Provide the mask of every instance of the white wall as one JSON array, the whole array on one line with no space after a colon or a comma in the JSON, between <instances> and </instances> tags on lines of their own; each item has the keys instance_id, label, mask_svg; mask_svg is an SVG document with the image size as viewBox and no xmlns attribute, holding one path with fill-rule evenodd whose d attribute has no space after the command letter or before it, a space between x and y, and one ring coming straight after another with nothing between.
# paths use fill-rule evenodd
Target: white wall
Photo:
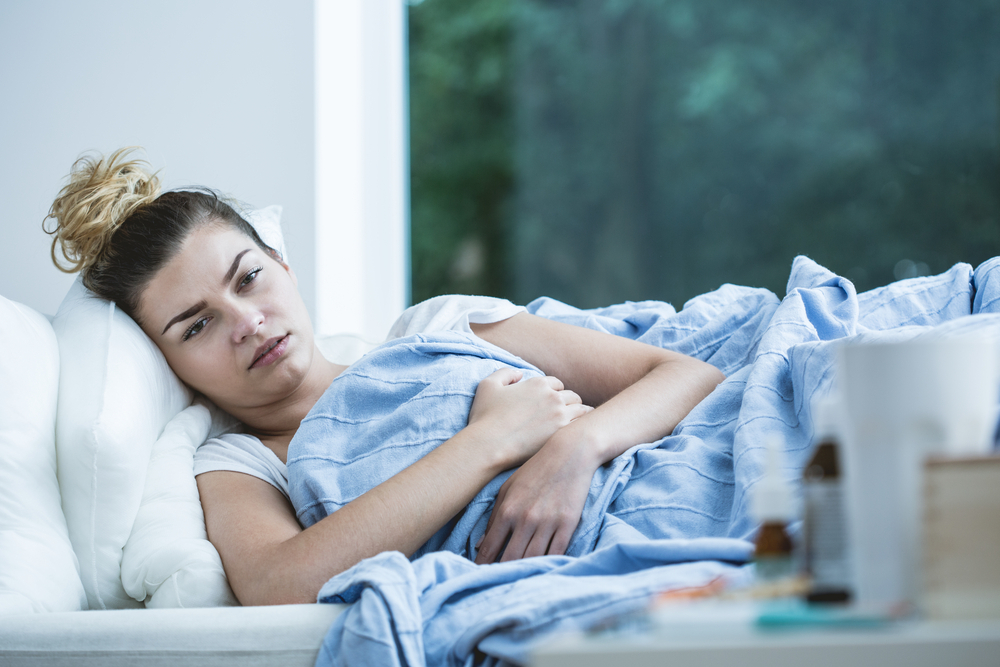
<instances>
[{"instance_id":1,"label":"white wall","mask_svg":"<svg viewBox=\"0 0 1000 667\"><path fill-rule=\"evenodd\" d=\"M0 201L4 202L0 225L5 248L0 266L0 295L53 315L73 278L57 271L49 259L50 237L42 232L40 225L74 160L85 150L111 151L125 145L143 145L154 168L159 168L167 187L197 184L218 188L254 205L283 204L287 246L306 303L315 311L314 52L313 0L173 0L169 2L24 0L0 2Z\"/></svg>"},{"instance_id":2,"label":"white wall","mask_svg":"<svg viewBox=\"0 0 1000 667\"><path fill-rule=\"evenodd\" d=\"M205 184L255 206L282 204L287 251L319 334L353 331L379 341L406 304L408 293L405 8L403 0L177 0L164 2L26 0L0 3L0 201L5 202L0 224L7 251L0 265L0 295L53 315L73 278L56 270L48 257L52 238L42 232L41 223L76 157L91 148L106 153L123 146L140 145L168 187Z\"/></svg>"}]
</instances>

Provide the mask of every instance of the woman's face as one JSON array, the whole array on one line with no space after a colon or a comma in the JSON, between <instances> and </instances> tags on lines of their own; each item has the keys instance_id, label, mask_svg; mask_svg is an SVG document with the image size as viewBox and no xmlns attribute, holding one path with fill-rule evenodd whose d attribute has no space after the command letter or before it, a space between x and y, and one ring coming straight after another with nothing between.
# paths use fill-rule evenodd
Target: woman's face
<instances>
[{"instance_id":1,"label":"woman's face","mask_svg":"<svg viewBox=\"0 0 1000 667\"><path fill-rule=\"evenodd\" d=\"M238 230L211 223L191 232L178 253L155 275L141 296L139 313L143 328L164 354L172 369L183 381L234 415L287 400L302 384L312 364L314 351L313 331L308 313L298 291L294 273Z\"/></svg>"}]
</instances>

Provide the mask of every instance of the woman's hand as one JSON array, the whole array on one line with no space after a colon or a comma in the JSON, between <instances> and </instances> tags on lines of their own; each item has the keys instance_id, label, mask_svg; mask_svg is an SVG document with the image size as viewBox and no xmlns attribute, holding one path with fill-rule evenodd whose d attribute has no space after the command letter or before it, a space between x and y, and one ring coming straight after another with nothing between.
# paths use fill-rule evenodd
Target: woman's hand
<instances>
[{"instance_id":1,"label":"woman's hand","mask_svg":"<svg viewBox=\"0 0 1000 667\"><path fill-rule=\"evenodd\" d=\"M505 368L495 372L480 382L469 415L468 425L489 434L497 446L497 452L504 462L504 469L520 465L531 457L560 429L579 417L591 411L591 407L582 404L581 398L575 392L565 389L563 383L557 378L549 376L523 380L522 370Z\"/></svg>"},{"instance_id":2,"label":"woman's hand","mask_svg":"<svg viewBox=\"0 0 1000 667\"><path fill-rule=\"evenodd\" d=\"M594 472L602 464L615 458L637 443L654 442L673 431L679 422L725 378L715 367L685 355L615 336L521 313L498 323L471 326L478 336L518 356L542 370L562 379L597 409L556 432L540 451L509 478L499 493L484 536L478 546L477 563L493 562L501 553L504 561L528 556L564 553L580 520Z\"/></svg>"},{"instance_id":3,"label":"woman's hand","mask_svg":"<svg viewBox=\"0 0 1000 667\"><path fill-rule=\"evenodd\" d=\"M572 438L559 438L565 431L554 437L536 454L515 471L500 489L484 535L477 547L476 564L493 563L503 549L502 561L548 554L558 555L564 553L581 518L593 476L600 462L586 455L587 448Z\"/></svg>"}]
</instances>

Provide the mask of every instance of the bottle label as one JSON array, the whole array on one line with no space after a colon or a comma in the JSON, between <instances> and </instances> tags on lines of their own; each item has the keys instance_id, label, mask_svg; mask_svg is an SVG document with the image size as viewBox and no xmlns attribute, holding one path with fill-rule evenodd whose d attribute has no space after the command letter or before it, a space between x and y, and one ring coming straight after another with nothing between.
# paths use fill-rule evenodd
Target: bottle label
<instances>
[{"instance_id":1,"label":"bottle label","mask_svg":"<svg viewBox=\"0 0 1000 667\"><path fill-rule=\"evenodd\" d=\"M844 588L850 585L850 570L848 557L846 524L842 486L839 480L809 480L804 485L805 515L805 545L806 567L812 578L814 588Z\"/></svg>"}]
</instances>

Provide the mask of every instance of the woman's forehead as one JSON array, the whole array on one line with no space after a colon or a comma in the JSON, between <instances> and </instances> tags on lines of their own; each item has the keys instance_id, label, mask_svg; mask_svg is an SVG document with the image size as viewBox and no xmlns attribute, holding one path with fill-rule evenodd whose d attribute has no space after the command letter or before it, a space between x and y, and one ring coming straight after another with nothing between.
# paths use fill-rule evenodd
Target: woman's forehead
<instances>
[{"instance_id":1,"label":"woman's forehead","mask_svg":"<svg viewBox=\"0 0 1000 667\"><path fill-rule=\"evenodd\" d=\"M214 291L226 288L232 267L247 255L252 255L258 249L254 241L238 230L214 225L208 225L192 231L177 252L153 277L143 291L139 304L143 320L154 326L156 321L174 314L164 315L178 308L184 309Z\"/></svg>"},{"instance_id":2,"label":"woman's forehead","mask_svg":"<svg viewBox=\"0 0 1000 667\"><path fill-rule=\"evenodd\" d=\"M173 268L181 268L192 264L207 273L218 270L212 263L225 264L223 271L228 267L234 256L243 250L256 248L254 241L237 229L210 224L191 231L176 254L166 264L157 275Z\"/></svg>"}]
</instances>

